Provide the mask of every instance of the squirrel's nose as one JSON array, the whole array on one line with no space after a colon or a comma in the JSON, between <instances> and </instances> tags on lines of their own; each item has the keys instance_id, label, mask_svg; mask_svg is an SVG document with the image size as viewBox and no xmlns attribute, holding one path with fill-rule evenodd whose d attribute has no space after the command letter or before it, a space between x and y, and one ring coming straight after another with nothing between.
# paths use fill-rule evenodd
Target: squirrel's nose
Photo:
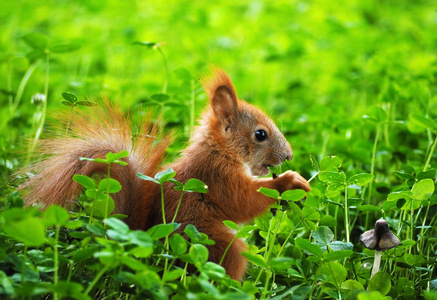
<instances>
[{"instance_id":1,"label":"squirrel's nose","mask_svg":"<svg viewBox=\"0 0 437 300\"><path fill-rule=\"evenodd\" d=\"M290 161L293 157L293 152L291 147L287 142L286 148L287 148L285 153L286 155L285 160L286 160Z\"/></svg>"}]
</instances>

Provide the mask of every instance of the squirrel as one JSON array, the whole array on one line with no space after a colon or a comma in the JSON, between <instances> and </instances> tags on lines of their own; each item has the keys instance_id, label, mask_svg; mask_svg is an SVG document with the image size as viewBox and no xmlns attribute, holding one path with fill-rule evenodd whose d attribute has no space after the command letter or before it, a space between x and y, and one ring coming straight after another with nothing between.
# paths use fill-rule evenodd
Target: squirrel
<instances>
[{"instance_id":1,"label":"squirrel","mask_svg":"<svg viewBox=\"0 0 437 300\"><path fill-rule=\"evenodd\" d=\"M209 99L209 103L192 135L188 146L177 161L169 165L176 173L175 179L183 183L192 178L201 179L208 187L207 194L185 193L175 222L181 223L181 229L190 223L214 241L216 245L208 246L210 261L219 263L225 250L234 238L234 234L223 223L224 219L238 223L249 222L264 212L276 201L258 192L259 187L275 189L281 192L291 189L310 190L309 182L296 172L288 171L275 178L257 178L270 172L268 167L278 165L293 157L292 148L271 119L259 109L238 98L231 80L223 70L215 69L211 77L202 82ZM130 155L125 159L127 166L111 165L111 177L119 181L124 188L113 197L116 205L115 213L128 214L126 223L133 229L145 230L162 222L160 185L139 179L135 174L140 173L151 176L163 169L161 165L171 138L167 135L157 142L153 137L159 135L159 125L152 124L150 115L139 122L141 135L133 139L132 120L108 102L103 108L91 113L76 111L72 117L68 132L42 142L41 150L48 158L36 164L35 169L38 173L24 186L29 192L25 197L26 204L30 205L39 201L45 205L56 204L69 207L80 191L78 184L72 180L74 174L90 175L107 173L106 165L82 160L78 157L102 158L109 152L129 151ZM241 239L235 239L221 264L233 279L242 280L247 262L241 252L247 248ZM166 183L163 188L166 220L173 218L181 193L173 189L174 184Z\"/></svg>"}]
</instances>

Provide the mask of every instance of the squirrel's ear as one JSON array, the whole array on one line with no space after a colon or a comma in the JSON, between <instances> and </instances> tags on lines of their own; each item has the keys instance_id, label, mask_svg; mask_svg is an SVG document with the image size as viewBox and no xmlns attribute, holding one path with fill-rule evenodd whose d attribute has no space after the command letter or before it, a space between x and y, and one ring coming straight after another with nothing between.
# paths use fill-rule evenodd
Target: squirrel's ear
<instances>
[{"instance_id":1,"label":"squirrel's ear","mask_svg":"<svg viewBox=\"0 0 437 300\"><path fill-rule=\"evenodd\" d=\"M212 78L203 81L211 106L216 116L222 121L227 122L226 126L232 125L233 121L236 116L238 108L238 102L235 90L230 79L226 73L222 70L214 70L214 74Z\"/></svg>"},{"instance_id":2,"label":"squirrel's ear","mask_svg":"<svg viewBox=\"0 0 437 300\"><path fill-rule=\"evenodd\" d=\"M211 100L211 105L217 117L226 122L230 125L236 114L237 108L237 101L236 97L231 88L225 85L222 85L217 88L215 93Z\"/></svg>"}]
</instances>

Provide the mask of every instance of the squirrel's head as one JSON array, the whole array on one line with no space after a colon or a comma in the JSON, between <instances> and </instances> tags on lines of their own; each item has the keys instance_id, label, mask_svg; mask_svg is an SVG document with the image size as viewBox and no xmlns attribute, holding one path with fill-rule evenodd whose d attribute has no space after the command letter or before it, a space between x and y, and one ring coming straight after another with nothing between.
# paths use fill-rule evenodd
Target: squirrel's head
<instances>
[{"instance_id":1,"label":"squirrel's head","mask_svg":"<svg viewBox=\"0 0 437 300\"><path fill-rule=\"evenodd\" d=\"M293 153L290 145L271 119L259 109L242 100L238 99L232 83L230 79L224 71L220 70L215 70L212 78L205 80L204 84L210 103L210 107L203 121L208 123L211 137L217 145L217 149L223 149L225 155L231 156L250 169L251 175L265 175L269 173L268 167L278 165L287 160L291 160Z\"/></svg>"}]
</instances>

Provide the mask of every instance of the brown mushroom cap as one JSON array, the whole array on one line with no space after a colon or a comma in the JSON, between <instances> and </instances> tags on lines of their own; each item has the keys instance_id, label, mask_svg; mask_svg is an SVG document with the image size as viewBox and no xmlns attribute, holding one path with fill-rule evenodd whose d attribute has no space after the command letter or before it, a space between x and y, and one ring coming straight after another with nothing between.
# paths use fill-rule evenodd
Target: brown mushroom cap
<instances>
[{"instance_id":1,"label":"brown mushroom cap","mask_svg":"<svg viewBox=\"0 0 437 300\"><path fill-rule=\"evenodd\" d=\"M367 248L372 250L383 251L396 247L401 244L398 238L389 230L387 222L383 219L379 219L375 224L375 228L371 230L366 231L361 235L360 240L364 245Z\"/></svg>"}]
</instances>

